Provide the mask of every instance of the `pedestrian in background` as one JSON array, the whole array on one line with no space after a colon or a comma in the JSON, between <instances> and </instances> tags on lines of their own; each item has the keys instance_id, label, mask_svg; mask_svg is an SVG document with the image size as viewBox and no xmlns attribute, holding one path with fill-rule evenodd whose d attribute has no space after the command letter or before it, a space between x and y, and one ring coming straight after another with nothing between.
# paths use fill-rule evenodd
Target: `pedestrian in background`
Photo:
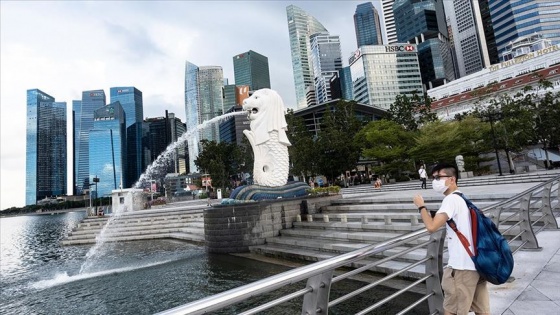
<instances>
[{"instance_id":1,"label":"pedestrian in background","mask_svg":"<svg viewBox=\"0 0 560 315\"><path fill-rule=\"evenodd\" d=\"M426 182L427 178L427 174L425 169L423 165L421 165L419 170L418 171L420 178L421 184L421 188L423 189L427 189Z\"/></svg>"}]
</instances>

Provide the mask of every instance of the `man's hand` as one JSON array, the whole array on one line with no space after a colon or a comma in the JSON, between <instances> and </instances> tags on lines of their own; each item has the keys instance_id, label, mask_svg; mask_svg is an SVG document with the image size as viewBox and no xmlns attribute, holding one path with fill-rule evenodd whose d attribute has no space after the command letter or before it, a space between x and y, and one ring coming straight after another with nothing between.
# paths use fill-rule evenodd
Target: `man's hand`
<instances>
[{"instance_id":1,"label":"man's hand","mask_svg":"<svg viewBox=\"0 0 560 315\"><path fill-rule=\"evenodd\" d=\"M424 200L422 196L419 194L418 194L413 197L413 201L416 206L416 207L420 207L425 206Z\"/></svg>"}]
</instances>

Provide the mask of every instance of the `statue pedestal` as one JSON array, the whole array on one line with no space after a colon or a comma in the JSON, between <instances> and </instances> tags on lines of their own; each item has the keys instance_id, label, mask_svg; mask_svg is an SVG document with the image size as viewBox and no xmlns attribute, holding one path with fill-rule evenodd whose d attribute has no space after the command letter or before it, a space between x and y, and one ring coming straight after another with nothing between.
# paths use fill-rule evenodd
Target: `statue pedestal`
<instances>
[{"instance_id":1,"label":"statue pedestal","mask_svg":"<svg viewBox=\"0 0 560 315\"><path fill-rule=\"evenodd\" d=\"M468 172L459 172L459 178L461 179L465 179L469 177L469 176Z\"/></svg>"}]
</instances>

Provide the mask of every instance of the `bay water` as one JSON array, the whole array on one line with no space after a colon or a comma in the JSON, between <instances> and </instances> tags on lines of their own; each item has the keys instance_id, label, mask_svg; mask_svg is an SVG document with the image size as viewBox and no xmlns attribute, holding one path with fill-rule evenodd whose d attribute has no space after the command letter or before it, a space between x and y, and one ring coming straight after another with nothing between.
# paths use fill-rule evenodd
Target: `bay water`
<instances>
[{"instance_id":1,"label":"bay water","mask_svg":"<svg viewBox=\"0 0 560 315\"><path fill-rule=\"evenodd\" d=\"M35 215L0 218L0 315L39 314L151 314L165 310L286 271L289 267L257 261L230 255L208 254L202 246L175 240L158 240L112 243L107 243L102 255L97 258L93 267L86 273L79 273L87 252L93 245L73 246L62 246L60 242L86 215L85 210L52 215ZM367 306L395 291L387 288L363 294L348 305L341 305L329 310L329 314L349 314L359 311L360 304ZM420 296L408 292L393 303L379 310L374 314L393 314ZM262 314L299 314L301 310L301 300L295 300ZM235 314L244 307L263 303L272 297L268 296L254 299L220 312L218 314ZM360 287L364 284L356 281L343 281L332 287L331 300L350 287ZM279 290L274 296L280 296L305 287L304 282ZM427 310L420 308L408 314L424 314Z\"/></svg>"}]
</instances>

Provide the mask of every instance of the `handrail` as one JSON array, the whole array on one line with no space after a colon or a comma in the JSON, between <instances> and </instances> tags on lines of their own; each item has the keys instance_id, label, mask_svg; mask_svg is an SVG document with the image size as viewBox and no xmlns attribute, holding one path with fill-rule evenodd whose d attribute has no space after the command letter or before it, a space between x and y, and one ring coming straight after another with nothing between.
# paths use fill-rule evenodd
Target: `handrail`
<instances>
[{"instance_id":1,"label":"handrail","mask_svg":"<svg viewBox=\"0 0 560 315\"><path fill-rule=\"evenodd\" d=\"M163 315L178 314L206 314L245 301L250 298L271 292L282 287L307 280L306 287L267 303L262 304L244 312L243 314L255 314L295 298L303 296L302 314L328 314L328 308L364 292L425 262L425 274L416 279L411 284L361 311L357 314L369 312L409 290L422 282L426 282L426 294L398 313L404 314L423 302L428 301L431 314L442 313L442 292L440 282L443 269L443 260L445 227L430 235L429 241L423 241L412 247L373 262L366 262L364 266L349 271L333 278L334 270L344 267L404 244L409 244L429 234L426 229L422 228L380 243L366 246L357 250L285 272L236 288L158 313ZM516 251L526 245L530 248L538 248L532 227L531 214L540 211L544 214L534 222L540 222L543 218L548 219L543 225L551 224L553 228L559 229L555 219L550 217L554 211L560 209L560 175L548 181L537 185L509 199L482 209L485 213L496 209L498 215L494 217L499 227L502 210L517 211L503 222L518 221L505 231L519 228L519 233L512 238L511 242L521 236L521 244ZM404 255L412 251L427 246L425 258L410 264L379 280L329 302L328 298L331 285L339 281ZM533 203L542 205L534 211L530 211L531 201L541 198ZM514 204L511 208L503 209L508 205ZM556 201L553 208L552 200Z\"/></svg>"}]
</instances>

